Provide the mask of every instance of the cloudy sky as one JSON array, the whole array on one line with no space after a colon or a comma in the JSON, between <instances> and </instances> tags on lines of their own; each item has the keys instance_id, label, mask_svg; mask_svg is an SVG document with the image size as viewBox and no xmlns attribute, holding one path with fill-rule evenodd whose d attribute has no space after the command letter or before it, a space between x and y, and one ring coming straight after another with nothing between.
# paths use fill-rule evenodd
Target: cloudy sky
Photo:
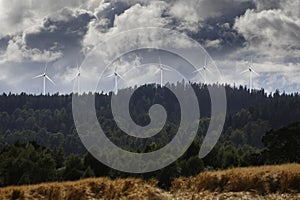
<instances>
[{"instance_id":1,"label":"cloudy sky","mask_svg":"<svg viewBox=\"0 0 300 200\"><path fill-rule=\"evenodd\" d=\"M186 34L204 47L216 64L222 75L224 82L237 85L248 85L249 79L247 74L241 75L240 73L247 69L247 64L252 56L253 62L253 68L260 76L253 76L253 84L255 88L264 88L269 92L276 90L291 92L300 91L300 2L296 0L168 0L161 1L155 0L148 1L144 0L66 0L62 1L54 0L0 0L0 92L10 92L17 93L21 92L36 93L42 93L42 80L31 78L43 72L45 63L48 63L47 74L55 81L56 85L47 84L47 91L51 92L70 93L73 89L73 79L77 72L76 63L82 64L89 54L101 41L125 31L146 27L158 27L170 29ZM82 73L82 79L88 79L91 72Z\"/></svg>"}]
</instances>

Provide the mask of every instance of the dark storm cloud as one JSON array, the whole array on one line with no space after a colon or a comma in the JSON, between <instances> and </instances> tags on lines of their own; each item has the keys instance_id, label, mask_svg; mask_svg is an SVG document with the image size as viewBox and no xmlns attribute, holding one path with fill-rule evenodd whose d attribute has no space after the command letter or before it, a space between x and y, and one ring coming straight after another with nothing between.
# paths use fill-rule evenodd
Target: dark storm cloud
<instances>
[{"instance_id":1,"label":"dark storm cloud","mask_svg":"<svg viewBox=\"0 0 300 200\"><path fill-rule=\"evenodd\" d=\"M187 34L196 40L201 44L206 47L206 48L212 55L217 56L222 56L222 54L226 54L231 52L239 48L243 47L245 41L244 37L237 32L237 31L232 28L232 22L219 23L217 19L209 19L204 22L203 25L204 28L201 28L198 32L194 33ZM217 41L219 42L215 45L210 45L211 40L212 42Z\"/></svg>"},{"instance_id":2,"label":"dark storm cloud","mask_svg":"<svg viewBox=\"0 0 300 200\"><path fill-rule=\"evenodd\" d=\"M254 0L254 1L256 5L257 10L263 10L276 9L280 8L280 6L281 0Z\"/></svg>"},{"instance_id":3,"label":"dark storm cloud","mask_svg":"<svg viewBox=\"0 0 300 200\"><path fill-rule=\"evenodd\" d=\"M29 48L36 48L42 50L48 49L55 50L61 50L66 53L71 52L78 51L81 47L81 42L83 38L87 31L87 26L90 21L95 17L88 13L82 13L77 15L69 15L66 21L65 19L62 20L53 19L50 17L45 19L42 26L37 32L33 33L26 34L25 39L26 43ZM61 12L67 12L66 10Z\"/></svg>"},{"instance_id":4,"label":"dark storm cloud","mask_svg":"<svg viewBox=\"0 0 300 200\"><path fill-rule=\"evenodd\" d=\"M109 28L113 27L113 25L115 18L116 15L120 15L121 14L126 10L132 6L128 2L118 1L111 1L110 4L108 0L107 2L107 7L106 5L105 9L99 11L94 15L99 19L107 19L108 21L108 22L104 28L108 29Z\"/></svg>"},{"instance_id":5,"label":"dark storm cloud","mask_svg":"<svg viewBox=\"0 0 300 200\"><path fill-rule=\"evenodd\" d=\"M245 42L245 40L242 35L237 32L233 27L235 22L235 18L244 14L247 9L251 9L255 8L255 3L251 0L238 1L236 0L228 0L222 1L218 0L202 1L187 1L179 0L177 1L170 1L170 5L169 10L164 13L163 17L169 17L171 22L168 26L187 33L191 37L206 47L209 52L215 56L221 56L222 54L226 54L235 50L242 47ZM196 12L196 16L198 21L192 24L184 20L184 16L178 18L179 14L175 12L176 11L172 12L174 7L182 2L183 4L180 6L188 5L187 12L182 14L188 15L188 12ZM181 6L178 10L183 9ZM188 25L183 25L186 23Z\"/></svg>"},{"instance_id":6,"label":"dark storm cloud","mask_svg":"<svg viewBox=\"0 0 300 200\"><path fill-rule=\"evenodd\" d=\"M8 43L11 38L12 37L6 36L2 38L0 38L0 52L3 51L5 51L8 45Z\"/></svg>"}]
</instances>

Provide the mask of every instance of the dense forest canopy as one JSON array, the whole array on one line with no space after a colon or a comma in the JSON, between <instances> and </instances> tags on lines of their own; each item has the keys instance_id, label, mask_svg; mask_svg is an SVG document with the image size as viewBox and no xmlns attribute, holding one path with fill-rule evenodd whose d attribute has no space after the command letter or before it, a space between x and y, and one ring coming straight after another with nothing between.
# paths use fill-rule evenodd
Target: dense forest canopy
<instances>
[{"instance_id":1,"label":"dense forest canopy","mask_svg":"<svg viewBox=\"0 0 300 200\"><path fill-rule=\"evenodd\" d=\"M0 185L35 183L46 181L71 180L93 176L107 176L116 177L129 175L110 169L96 160L86 151L77 134L72 115L72 95L31 95L23 93L18 95L14 94L1 94L0 99L0 147L1 151L0 176ZM168 187L172 177L181 175L186 176L194 175L205 169L226 168L236 166L258 165L268 163L299 162L299 156L287 155L279 148L294 149L299 153L299 122L288 128L278 129L291 123L300 121L300 98L298 93L288 94L276 92L271 95L266 93L263 89L250 92L247 88L225 86L227 98L227 113L224 128L218 143L208 156L201 160L197 157L200 146L205 135L210 121L210 100L207 85L193 84L192 86L197 96L201 113L197 135L194 142L183 156L173 164L159 171L141 175L145 178L157 177L162 187ZM145 125L149 122L148 110L154 104L158 103L164 106L167 111L168 117L167 122L162 131L152 138L148 139L133 139L119 129L113 119L110 106L111 94L96 94L96 108L98 120L109 138L116 144L129 151L142 152L150 152L162 147L169 142L176 133L180 116L179 105L172 93L165 88L161 88L154 85L145 85L135 92L130 102L130 113L136 124ZM187 86L183 82L176 85L169 85L175 89L184 91ZM120 93L132 92L132 88L120 90ZM278 145L282 141L289 145ZM208 87L220 87L218 84Z\"/></svg>"},{"instance_id":2,"label":"dense forest canopy","mask_svg":"<svg viewBox=\"0 0 300 200\"><path fill-rule=\"evenodd\" d=\"M67 154L72 153L77 153L82 154L86 152L77 135L72 114L72 95L61 95L57 94L44 96L42 95L28 95L24 93L19 95L11 94L2 94L0 97L0 138L2 143L12 144L17 141L22 142L34 141L41 145L48 147L62 147ZM262 147L261 137L272 128L277 128L286 125L290 122L300 121L300 98L298 94L281 94L277 91L272 95L268 95L262 90L257 90L250 93L245 87L233 88L226 86L227 104L227 113L225 126L220 141L230 140L236 145L248 144L254 147ZM143 87L135 92L131 101L130 111L133 119L136 123L143 125L149 123L148 111L151 106L156 103L162 104L168 112L168 125L155 139L162 140L162 138L167 141L160 141L157 143L163 143L168 141L172 135L177 129L180 113L178 110L179 105L172 93L162 89L157 88L153 85L148 85ZM99 122L110 138L116 143L130 148L130 142L125 134L120 131L113 119L110 106L111 94L96 94L96 106ZM194 84L193 87L198 98L201 115L199 126L198 135L200 138L204 136L209 123L210 111L210 99L208 91L205 85L198 85ZM178 83L175 87L184 90L184 83ZM124 93L129 92L133 88L128 88L119 92ZM140 144L140 148L145 148L145 145ZM149 140L148 143L153 143L155 140ZM140 140L141 143L145 143L145 140Z\"/></svg>"}]
</instances>

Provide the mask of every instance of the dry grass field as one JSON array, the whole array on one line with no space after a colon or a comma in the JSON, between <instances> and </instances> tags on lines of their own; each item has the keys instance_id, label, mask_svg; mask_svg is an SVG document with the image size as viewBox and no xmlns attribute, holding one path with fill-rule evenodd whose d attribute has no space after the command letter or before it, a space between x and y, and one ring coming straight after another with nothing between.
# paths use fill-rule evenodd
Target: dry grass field
<instances>
[{"instance_id":1,"label":"dry grass field","mask_svg":"<svg viewBox=\"0 0 300 200\"><path fill-rule=\"evenodd\" d=\"M72 182L51 183L47 183L35 185L10 187L0 189L0 199L61 199L74 200L97 199L161 199L162 191L154 186L139 179L128 178L126 179L118 179L112 180L108 178L91 178Z\"/></svg>"},{"instance_id":2,"label":"dry grass field","mask_svg":"<svg viewBox=\"0 0 300 200\"><path fill-rule=\"evenodd\" d=\"M165 191L156 187L156 180L146 182L142 180L130 178L125 179L93 178L71 182L51 183L46 183L37 185L21 186L13 186L0 189L0 199L67 199L72 200L95 199L189 199L266 199L270 200L281 199L300 199L300 164L284 164L286 165L266 166L258 167L236 168L220 171L203 172L195 177L183 178L178 178L173 181L170 191Z\"/></svg>"},{"instance_id":3,"label":"dry grass field","mask_svg":"<svg viewBox=\"0 0 300 200\"><path fill-rule=\"evenodd\" d=\"M177 178L172 182L171 193L176 196L184 196L188 199L267 199L273 200L278 199L295 199L300 200L300 164L287 164L283 165L266 166L254 167L236 168L219 171L203 172L195 177L183 178Z\"/></svg>"}]
</instances>

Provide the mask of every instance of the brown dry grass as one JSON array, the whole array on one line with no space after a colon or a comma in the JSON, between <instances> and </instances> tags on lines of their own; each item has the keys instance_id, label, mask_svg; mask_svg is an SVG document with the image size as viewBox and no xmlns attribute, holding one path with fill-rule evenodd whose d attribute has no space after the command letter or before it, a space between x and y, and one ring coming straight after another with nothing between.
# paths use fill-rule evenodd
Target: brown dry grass
<instances>
[{"instance_id":1,"label":"brown dry grass","mask_svg":"<svg viewBox=\"0 0 300 200\"><path fill-rule=\"evenodd\" d=\"M201 173L195 177L185 178L179 178L174 180L172 184L171 190L172 192L183 191L187 191L197 193L204 191L217 192L236 192L247 191L254 192L259 194L276 193L300 193L300 164L283 164L285 165L267 166L253 167L237 168L229 169L221 171L217 171L205 172Z\"/></svg>"},{"instance_id":2,"label":"brown dry grass","mask_svg":"<svg viewBox=\"0 0 300 200\"><path fill-rule=\"evenodd\" d=\"M128 178L126 179L118 179L112 180L108 178L92 178L72 182L50 183L45 183L36 185L22 186L13 186L0 189L0 199L52 199L54 200L59 199L74 200L97 199L164 199L164 194L165 192L159 189L154 186L143 181L139 179Z\"/></svg>"},{"instance_id":3,"label":"brown dry grass","mask_svg":"<svg viewBox=\"0 0 300 200\"><path fill-rule=\"evenodd\" d=\"M21 186L13 186L0 189L0 199L60 199L73 200L96 199L183 199L300 199L300 164L285 164L287 165L267 166L257 167L237 168L220 171L205 172L201 173L195 177L185 178L178 178L173 181L170 192L165 191L156 187L156 180L151 180L147 182L140 179L129 178L112 180L108 178L92 178L71 182L51 183L47 183L35 185Z\"/></svg>"}]
</instances>

